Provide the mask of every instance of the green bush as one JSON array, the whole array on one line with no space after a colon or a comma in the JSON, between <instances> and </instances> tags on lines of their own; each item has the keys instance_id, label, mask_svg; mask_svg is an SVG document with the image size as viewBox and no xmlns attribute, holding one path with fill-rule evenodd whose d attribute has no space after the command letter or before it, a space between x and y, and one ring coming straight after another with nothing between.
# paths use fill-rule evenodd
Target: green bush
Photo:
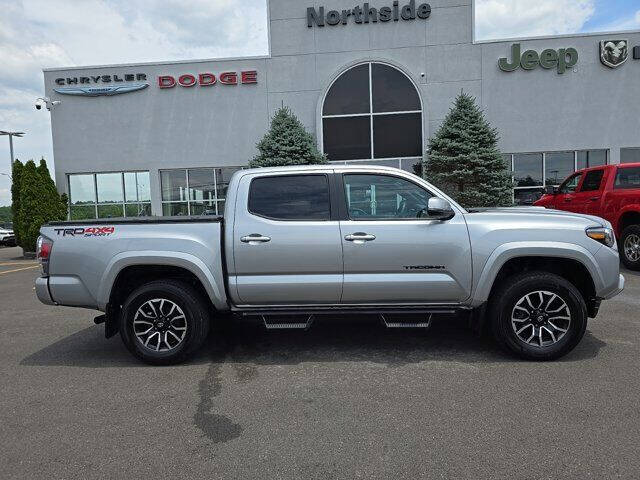
<instances>
[{"instance_id":1,"label":"green bush","mask_svg":"<svg viewBox=\"0 0 640 480\"><path fill-rule=\"evenodd\" d=\"M326 157L319 153L313 136L306 131L304 127L288 107L281 107L272 118L270 129L257 145L259 154L249 162L249 167L262 167L327 163Z\"/></svg>"},{"instance_id":2,"label":"green bush","mask_svg":"<svg viewBox=\"0 0 640 480\"><path fill-rule=\"evenodd\" d=\"M476 106L474 98L462 92L456 99L453 107L436 133L429 141L429 151L425 170L426 178L465 207L482 207L507 206L512 204L512 183L510 171L506 169L498 145L498 135L485 118L483 112Z\"/></svg>"}]
</instances>

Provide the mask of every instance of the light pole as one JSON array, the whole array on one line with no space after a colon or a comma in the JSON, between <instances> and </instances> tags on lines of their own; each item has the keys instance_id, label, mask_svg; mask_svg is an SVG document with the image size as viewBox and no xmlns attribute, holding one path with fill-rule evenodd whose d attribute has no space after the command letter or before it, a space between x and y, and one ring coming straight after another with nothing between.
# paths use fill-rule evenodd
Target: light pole
<instances>
[{"instance_id":1,"label":"light pole","mask_svg":"<svg viewBox=\"0 0 640 480\"><path fill-rule=\"evenodd\" d=\"M0 136L8 136L9 138L10 150L10 158L11 160L9 174L13 173L12 172L14 160L13 143L13 137L22 137L24 134L24 132L19 132L1 131L0 129Z\"/></svg>"}]
</instances>

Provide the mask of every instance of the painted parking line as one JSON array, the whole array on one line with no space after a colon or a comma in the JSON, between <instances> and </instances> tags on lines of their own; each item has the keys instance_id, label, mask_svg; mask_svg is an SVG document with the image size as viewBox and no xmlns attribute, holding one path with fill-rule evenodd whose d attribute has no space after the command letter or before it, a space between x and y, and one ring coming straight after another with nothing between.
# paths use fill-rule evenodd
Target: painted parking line
<instances>
[{"instance_id":1,"label":"painted parking line","mask_svg":"<svg viewBox=\"0 0 640 480\"><path fill-rule=\"evenodd\" d=\"M33 262L8 262L4 263L0 263L0 266L7 266L26 265L35 265L35 263Z\"/></svg>"},{"instance_id":2,"label":"painted parking line","mask_svg":"<svg viewBox=\"0 0 640 480\"><path fill-rule=\"evenodd\" d=\"M0 271L0 275L2 275L10 273L17 272L30 269L39 268L39 265L35 265L27 267L4 271Z\"/></svg>"}]
</instances>

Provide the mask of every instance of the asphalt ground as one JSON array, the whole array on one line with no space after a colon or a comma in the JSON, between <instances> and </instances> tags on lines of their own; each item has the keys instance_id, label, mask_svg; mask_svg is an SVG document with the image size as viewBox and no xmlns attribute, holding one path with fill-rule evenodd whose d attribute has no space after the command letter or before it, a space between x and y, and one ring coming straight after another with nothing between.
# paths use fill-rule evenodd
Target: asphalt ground
<instances>
[{"instance_id":1,"label":"asphalt ground","mask_svg":"<svg viewBox=\"0 0 640 480\"><path fill-rule=\"evenodd\" d=\"M462 478L535 479L640 478L640 316L640 275L626 271L626 292L604 304L580 345L564 359L549 363L524 362L502 354L485 339L474 337L459 320L438 321L428 333L405 330L385 330L374 317L332 319L316 322L309 332L267 331L258 324L226 320L212 334L206 347L189 363L170 367L149 367L134 360L116 337L104 340L104 327L93 325L94 311L41 305L34 296L33 283L39 272L33 261L20 260L18 248L0 248L0 423L3 441L0 450L0 479L42 479L196 478L251 479Z\"/></svg>"}]
</instances>

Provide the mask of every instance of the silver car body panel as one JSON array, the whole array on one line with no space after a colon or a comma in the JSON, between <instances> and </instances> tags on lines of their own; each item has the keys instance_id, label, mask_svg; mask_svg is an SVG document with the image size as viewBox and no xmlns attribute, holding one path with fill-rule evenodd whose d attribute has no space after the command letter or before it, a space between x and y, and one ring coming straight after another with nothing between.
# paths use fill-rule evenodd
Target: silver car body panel
<instances>
[{"instance_id":1,"label":"silver car body panel","mask_svg":"<svg viewBox=\"0 0 640 480\"><path fill-rule=\"evenodd\" d=\"M114 283L124 268L137 265L169 265L187 269L200 280L216 309L274 307L378 306L387 305L444 305L475 307L487 301L496 276L506 262L517 257L571 258L583 264L593 279L597 297L610 298L622 289L625 281L620 274L617 249L604 246L585 235L585 228L611 225L597 217L533 207L496 209L468 212L432 185L410 173L389 167L334 165L323 166L281 167L242 170L234 174L229 184L224 223L170 220L144 223L115 223L115 231L107 236L71 236L58 234L55 226L44 226L40 232L54 241L49 267L50 276L36 280L36 293L43 302L105 310ZM404 178L449 201L455 214L451 220L362 221L286 222L250 215L247 204L251 178L267 175L345 172L392 175ZM360 244L344 241L344 237L356 231L375 235L375 240ZM254 244L240 242L240 237L257 233L271 238L269 242ZM225 286L225 272L228 280L228 292ZM69 222L63 228L74 228Z\"/></svg>"},{"instance_id":2,"label":"silver car body panel","mask_svg":"<svg viewBox=\"0 0 640 480\"><path fill-rule=\"evenodd\" d=\"M236 194L226 205L234 204L235 208L231 211L226 206L225 219L233 219L233 223L228 226L226 241L228 258L234 259L228 270L231 301L235 304L262 305L279 305L334 304L340 301L343 278L343 259L338 221L283 221L266 218L250 213L248 207L249 186L254 178L277 175L299 175L299 170L269 172L262 169L239 174L236 182L231 182L229 190L233 187ZM243 243L240 238L257 234L268 237L270 241ZM305 173L333 173L325 169L307 169Z\"/></svg>"},{"instance_id":3,"label":"silver car body panel","mask_svg":"<svg viewBox=\"0 0 640 480\"><path fill-rule=\"evenodd\" d=\"M40 233L54 241L50 259L48 287L53 301L59 304L104 310L108 302L112 287L118 275L124 268L139 265L159 265L181 267L193 273L202 283L215 307L225 310L227 302L222 271L221 224L217 222L126 223L120 224L114 221L114 232L107 236L66 235L61 229L74 229L72 222L63 227L44 226Z\"/></svg>"}]
</instances>

